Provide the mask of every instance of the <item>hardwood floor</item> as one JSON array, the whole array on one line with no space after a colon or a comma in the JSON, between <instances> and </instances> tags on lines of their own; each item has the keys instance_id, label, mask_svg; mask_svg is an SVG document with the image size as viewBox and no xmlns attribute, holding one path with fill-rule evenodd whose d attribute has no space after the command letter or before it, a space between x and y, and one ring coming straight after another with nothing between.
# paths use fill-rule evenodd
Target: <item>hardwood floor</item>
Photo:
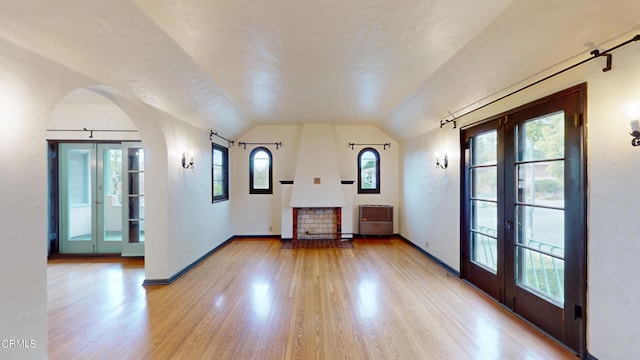
<instances>
[{"instance_id":1,"label":"hardwood floor","mask_svg":"<svg viewBox=\"0 0 640 360\"><path fill-rule=\"evenodd\" d=\"M143 287L144 272L142 260L112 259L50 259L48 270L49 336L49 359L394 359L572 359L576 357L425 257L400 239L356 239L354 249L313 249L281 250L278 239L237 239L221 249L170 286Z\"/></svg>"}]
</instances>

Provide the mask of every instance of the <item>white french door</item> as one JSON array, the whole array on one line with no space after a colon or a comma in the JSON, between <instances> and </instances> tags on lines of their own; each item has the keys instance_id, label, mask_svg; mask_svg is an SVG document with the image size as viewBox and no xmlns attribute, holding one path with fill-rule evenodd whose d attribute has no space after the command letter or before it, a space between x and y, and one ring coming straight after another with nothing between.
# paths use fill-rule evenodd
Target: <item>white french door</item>
<instances>
[{"instance_id":1,"label":"white french door","mask_svg":"<svg viewBox=\"0 0 640 360\"><path fill-rule=\"evenodd\" d=\"M123 160L121 144L86 144L64 143L59 146L60 243L60 252L69 254L78 253L84 254L105 253L121 253L123 236L123 211L122 180Z\"/></svg>"}]
</instances>

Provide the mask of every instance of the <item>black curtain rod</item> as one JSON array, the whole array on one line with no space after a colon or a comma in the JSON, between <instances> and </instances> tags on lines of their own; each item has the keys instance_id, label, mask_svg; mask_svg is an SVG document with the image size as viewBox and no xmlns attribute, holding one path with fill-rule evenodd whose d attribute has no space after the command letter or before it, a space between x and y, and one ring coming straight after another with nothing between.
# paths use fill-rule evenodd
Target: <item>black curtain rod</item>
<instances>
[{"instance_id":1,"label":"black curtain rod","mask_svg":"<svg viewBox=\"0 0 640 360\"><path fill-rule=\"evenodd\" d=\"M89 138L93 138L93 133L96 132L139 132L136 130L126 130L104 129L90 129L84 128L82 129L47 129L47 131L56 132L88 132L90 133Z\"/></svg>"},{"instance_id":2,"label":"black curtain rod","mask_svg":"<svg viewBox=\"0 0 640 360\"><path fill-rule=\"evenodd\" d=\"M353 143L349 142L348 145L353 150L354 150L354 146L381 146L381 145L383 146L383 150L386 150L386 148L391 146L390 142L385 143L381 144L361 144Z\"/></svg>"},{"instance_id":3,"label":"black curtain rod","mask_svg":"<svg viewBox=\"0 0 640 360\"><path fill-rule=\"evenodd\" d=\"M282 142L261 143L243 142L238 142L238 146L243 146L244 149L246 149L246 145L275 145L277 149L282 146Z\"/></svg>"},{"instance_id":4,"label":"black curtain rod","mask_svg":"<svg viewBox=\"0 0 640 360\"><path fill-rule=\"evenodd\" d=\"M218 133L211 130L210 133L210 140L213 140L213 136L215 136L224 140L228 142L228 146L230 147L234 145L235 141L236 140L230 140L218 134Z\"/></svg>"},{"instance_id":5,"label":"black curtain rod","mask_svg":"<svg viewBox=\"0 0 640 360\"><path fill-rule=\"evenodd\" d=\"M632 38L604 51L594 50L589 53L593 56L588 58L563 69L558 71L532 83L522 87L485 104L456 117L451 112L452 119L442 120L440 122L440 128L449 123L454 122L454 130L456 127L456 121L461 117L466 116L493 104L506 98L514 95L561 74L595 59L604 56L606 57L606 66L601 70L606 73L612 69L612 51L636 41L640 41L640 34L637 34ZM462 127L463 128L470 127L485 120L481 120L476 122L468 124Z\"/></svg>"}]
</instances>

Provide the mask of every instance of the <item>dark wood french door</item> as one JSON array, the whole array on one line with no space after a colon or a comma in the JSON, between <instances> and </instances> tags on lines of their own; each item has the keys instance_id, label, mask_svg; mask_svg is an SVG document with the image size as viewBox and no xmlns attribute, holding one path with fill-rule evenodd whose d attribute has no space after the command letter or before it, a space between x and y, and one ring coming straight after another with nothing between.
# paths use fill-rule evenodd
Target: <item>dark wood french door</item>
<instances>
[{"instance_id":1,"label":"dark wood french door","mask_svg":"<svg viewBox=\"0 0 640 360\"><path fill-rule=\"evenodd\" d=\"M580 354L585 354L586 242L585 162L583 127L587 85L583 84L513 110L475 126L464 129L460 132L463 158L462 191L461 273L464 278L515 312L539 327Z\"/></svg>"}]
</instances>

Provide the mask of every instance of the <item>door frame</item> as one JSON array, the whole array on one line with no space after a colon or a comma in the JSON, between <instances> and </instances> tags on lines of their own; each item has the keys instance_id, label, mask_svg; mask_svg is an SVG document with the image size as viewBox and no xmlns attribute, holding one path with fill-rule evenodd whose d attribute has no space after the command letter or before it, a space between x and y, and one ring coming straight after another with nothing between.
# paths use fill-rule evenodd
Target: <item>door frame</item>
<instances>
[{"instance_id":1,"label":"door frame","mask_svg":"<svg viewBox=\"0 0 640 360\"><path fill-rule=\"evenodd\" d=\"M513 122L505 127L510 115L521 113L547 103L569 99L578 103L574 104L576 111L572 121L565 121L565 157L578 160L565 163L565 189L570 195L565 194L565 199L569 197L575 200L572 204L565 203L565 224L572 224L572 230L575 237L574 241L568 241L568 226L565 226L565 279L564 316L561 332L551 335L583 357L587 354L586 338L587 272L587 171L587 156L585 144L586 107L587 85L582 83L476 123L465 126L460 131L461 160L460 205L461 212L460 245L461 278L472 283L474 272L471 263L469 227L470 211L468 204L470 197L470 177L467 171L469 162L468 141L471 133L475 134L497 128L499 142L501 133L513 127ZM514 288L518 286L513 272L509 273L502 269L498 269L498 280L504 290L496 289L486 292L492 297L512 311L527 320L526 313L514 302ZM515 254L508 254L513 247L514 235L505 233L505 205L498 208L498 249L506 263L515 265L514 258ZM506 183L504 179L505 153L499 154L507 145L502 134L503 146L498 145L498 178L503 185L498 185L498 192L505 194Z\"/></svg>"},{"instance_id":2,"label":"door frame","mask_svg":"<svg viewBox=\"0 0 640 360\"><path fill-rule=\"evenodd\" d=\"M98 141L76 140L47 140L48 164L48 207L49 211L48 218L49 223L48 228L48 242L47 246L49 255L57 255L61 254L61 235L60 231L61 211L61 203L60 184L61 180L60 173L60 144L100 144L121 146L123 153L123 166L125 166L125 145L143 148L142 143L138 141L133 141L103 140ZM128 240L127 235L124 230L128 228L123 228L123 244ZM128 208L125 203L125 199L123 196L123 210ZM145 253L143 250L135 254L141 256ZM125 219L125 211L123 211L123 222ZM92 254L83 254L87 256ZM125 221L122 226L125 226Z\"/></svg>"}]
</instances>

